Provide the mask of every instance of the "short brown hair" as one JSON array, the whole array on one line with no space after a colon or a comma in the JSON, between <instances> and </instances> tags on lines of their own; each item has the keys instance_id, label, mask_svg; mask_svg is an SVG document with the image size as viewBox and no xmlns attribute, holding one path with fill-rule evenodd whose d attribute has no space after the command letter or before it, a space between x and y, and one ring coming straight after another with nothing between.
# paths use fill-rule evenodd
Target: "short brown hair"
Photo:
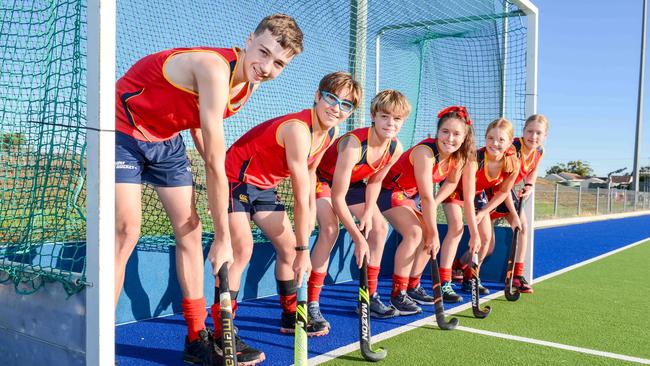
<instances>
[{"instance_id":1,"label":"short brown hair","mask_svg":"<svg viewBox=\"0 0 650 366\"><path fill-rule=\"evenodd\" d=\"M371 103L371 115L375 115L381 111L381 112L399 115L405 119L411 113L411 105L405 96L400 92L396 90L383 90L374 97Z\"/></svg>"},{"instance_id":2,"label":"short brown hair","mask_svg":"<svg viewBox=\"0 0 650 366\"><path fill-rule=\"evenodd\" d=\"M262 19L255 30L254 35L260 35L267 29L275 38L282 48L290 50L294 56L303 52L303 34L296 22L291 16L284 14L278 13L276 14L270 15Z\"/></svg>"},{"instance_id":3,"label":"short brown hair","mask_svg":"<svg viewBox=\"0 0 650 366\"><path fill-rule=\"evenodd\" d=\"M350 88L351 97L351 101L357 109L362 97L362 86L355 80L354 80L351 74L346 72L339 71L328 74L322 78L319 84L319 90L326 91L335 94L342 91L347 88Z\"/></svg>"}]
</instances>

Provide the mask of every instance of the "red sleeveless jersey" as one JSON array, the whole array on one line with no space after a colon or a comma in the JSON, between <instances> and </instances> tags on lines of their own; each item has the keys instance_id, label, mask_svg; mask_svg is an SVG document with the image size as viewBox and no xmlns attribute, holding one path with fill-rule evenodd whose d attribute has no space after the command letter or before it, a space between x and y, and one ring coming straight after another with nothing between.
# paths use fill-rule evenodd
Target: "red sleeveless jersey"
<instances>
[{"instance_id":1,"label":"red sleeveless jersey","mask_svg":"<svg viewBox=\"0 0 650 366\"><path fill-rule=\"evenodd\" d=\"M501 170L496 177L490 177L489 174L487 164L488 157L486 153L486 148L484 147L478 150L476 154L478 167L475 176L475 194L478 195L487 189L502 183L504 180L508 178L509 174ZM456 189L449 197L450 200L463 200L463 191L462 184L458 183Z\"/></svg>"},{"instance_id":2,"label":"red sleeveless jersey","mask_svg":"<svg viewBox=\"0 0 650 366\"><path fill-rule=\"evenodd\" d=\"M520 182L531 172L536 168L544 154L544 150L542 146L538 147L532 154L530 158L526 161L524 157L524 147L523 138L515 138L512 145L515 149L520 161L520 168L519 173L516 179L515 184Z\"/></svg>"},{"instance_id":3,"label":"red sleeveless jersey","mask_svg":"<svg viewBox=\"0 0 650 366\"><path fill-rule=\"evenodd\" d=\"M445 179L449 173L455 169L455 162L451 159L445 172L443 171L439 160L439 152L435 138L428 138L423 140L402 154L396 163L392 166L382 184L383 188L396 190L397 189L404 191L407 195L411 197L417 193L417 185L414 172L414 167L411 155L413 150L419 146L427 146L433 153L434 166L432 173L432 183L438 183Z\"/></svg>"},{"instance_id":4,"label":"red sleeveless jersey","mask_svg":"<svg viewBox=\"0 0 650 366\"><path fill-rule=\"evenodd\" d=\"M372 127L362 128L353 130L338 138L325 153L318 167L317 173L318 177L332 182L339 151L339 144L342 139L349 136L357 140L361 147L360 157L353 168L350 183L356 183L374 174L384 168L391 160L397 146L397 138L393 139L386 147L384 152L379 160L373 163L368 161L368 141Z\"/></svg>"},{"instance_id":5,"label":"red sleeveless jersey","mask_svg":"<svg viewBox=\"0 0 650 366\"><path fill-rule=\"evenodd\" d=\"M300 121L311 133L314 120L313 109L307 109L300 112L280 116L262 123L251 129L235 142L227 151L225 164L226 172L229 182L240 182L247 183L262 189L267 189L276 187L282 179L289 177L290 173L286 159L285 147L278 140L278 133L283 124L290 121ZM307 159L310 166L333 142L338 129L335 127L330 130L319 148L314 151Z\"/></svg>"},{"instance_id":6,"label":"red sleeveless jersey","mask_svg":"<svg viewBox=\"0 0 650 366\"><path fill-rule=\"evenodd\" d=\"M149 55L136 62L116 84L116 130L122 132L142 141L156 142L170 139L183 130L200 127L198 93L174 84L168 79L164 71L164 65L174 55L191 52L212 52L218 55L230 65L230 94L236 69L239 65L238 54L239 48L226 49L222 48L195 47L170 49ZM247 82L237 96L229 96L229 100L223 114L224 119L236 114L246 102L254 88L253 84Z\"/></svg>"}]
</instances>

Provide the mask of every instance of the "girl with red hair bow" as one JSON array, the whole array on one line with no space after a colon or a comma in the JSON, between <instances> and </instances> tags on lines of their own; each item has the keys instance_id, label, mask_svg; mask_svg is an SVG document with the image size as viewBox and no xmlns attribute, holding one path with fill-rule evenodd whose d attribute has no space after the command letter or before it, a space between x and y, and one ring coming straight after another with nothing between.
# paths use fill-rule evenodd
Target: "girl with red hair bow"
<instances>
[{"instance_id":1,"label":"girl with red hair bow","mask_svg":"<svg viewBox=\"0 0 650 366\"><path fill-rule=\"evenodd\" d=\"M433 304L433 297L429 296L419 284L420 278L423 268L417 260L423 258L425 263L432 253L436 254L439 248L439 242L436 219L437 206L455 189L466 161L475 154L475 148L471 121L465 108L454 106L442 110L439 114L436 138L427 138L406 151L391 168L382 183L382 187L377 204L379 209L387 219L393 228L401 234L402 238L395 255L391 303L403 316L418 313L422 310L416 303ZM433 185L444 180L445 182L434 198ZM419 196L420 202L416 203Z\"/></svg>"}]
</instances>

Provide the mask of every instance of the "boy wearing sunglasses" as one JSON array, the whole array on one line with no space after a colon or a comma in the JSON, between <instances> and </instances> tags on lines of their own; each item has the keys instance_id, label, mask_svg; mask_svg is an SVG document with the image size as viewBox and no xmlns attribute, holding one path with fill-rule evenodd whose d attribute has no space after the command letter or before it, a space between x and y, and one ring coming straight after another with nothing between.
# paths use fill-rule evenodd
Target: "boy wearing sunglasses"
<instances>
[{"instance_id":1,"label":"boy wearing sunglasses","mask_svg":"<svg viewBox=\"0 0 650 366\"><path fill-rule=\"evenodd\" d=\"M243 271L249 262L253 251L253 239L250 222L254 222L271 242L276 252L276 276L282 310L280 332L293 334L295 322L297 283L301 283L303 276L309 273L311 266L309 255L309 238L315 224L316 210L315 199L316 169L324 153L337 136L337 126L349 117L361 100L362 87L348 73L335 72L325 76L320 82L312 108L274 118L260 124L247 132L230 147L226 154L226 172L230 185L229 213L228 217L235 262L229 268L229 283L232 299L236 299ZM295 235L284 206L277 196L276 186L285 178L290 178L293 190ZM327 333L327 329L317 329L312 326L308 328L309 335L313 336ZM219 302L212 307L213 317L219 318L220 311ZM233 312L238 307L235 302Z\"/></svg>"}]
</instances>

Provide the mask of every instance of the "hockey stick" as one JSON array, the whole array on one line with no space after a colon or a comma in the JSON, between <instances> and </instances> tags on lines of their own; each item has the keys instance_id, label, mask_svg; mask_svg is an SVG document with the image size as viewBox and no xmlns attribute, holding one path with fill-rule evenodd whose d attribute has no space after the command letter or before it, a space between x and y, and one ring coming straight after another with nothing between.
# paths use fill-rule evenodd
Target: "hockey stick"
<instances>
[{"instance_id":1,"label":"hockey stick","mask_svg":"<svg viewBox=\"0 0 650 366\"><path fill-rule=\"evenodd\" d=\"M371 344L371 337L369 313L368 273L366 261L365 258L360 273L359 298L359 323L360 345L360 350L364 359L373 362L377 362L384 359L387 355L387 350L380 348L373 351Z\"/></svg>"},{"instance_id":2,"label":"hockey stick","mask_svg":"<svg viewBox=\"0 0 650 366\"><path fill-rule=\"evenodd\" d=\"M507 269L505 281L505 287L504 292L505 296L508 301L517 301L520 297L520 293L518 289L512 286L513 282L514 274L515 261L518 247L518 241L519 227L514 229L511 247L507 265ZM522 213L523 205L523 200L521 199L517 214L520 219Z\"/></svg>"},{"instance_id":3,"label":"hockey stick","mask_svg":"<svg viewBox=\"0 0 650 366\"><path fill-rule=\"evenodd\" d=\"M458 319L453 317L448 321L445 320L441 287L438 265L435 256L431 255L431 273L433 290L436 321L440 329L445 330L451 330L455 329L458 324Z\"/></svg>"},{"instance_id":4,"label":"hockey stick","mask_svg":"<svg viewBox=\"0 0 650 366\"><path fill-rule=\"evenodd\" d=\"M219 282L219 292L218 296L220 305L220 310L222 334L221 340L222 338L223 364L225 366L232 366L237 365L237 360L233 319L232 305L228 281L228 270L227 265L225 262L219 270L218 274Z\"/></svg>"},{"instance_id":5,"label":"hockey stick","mask_svg":"<svg viewBox=\"0 0 650 366\"><path fill-rule=\"evenodd\" d=\"M491 310L490 306L485 306L485 309L480 309L479 302L479 290L478 286L479 282L478 271L478 254L473 252L472 259L472 263L471 294L471 301L473 313L475 317L480 318L485 318L490 314Z\"/></svg>"},{"instance_id":6,"label":"hockey stick","mask_svg":"<svg viewBox=\"0 0 650 366\"><path fill-rule=\"evenodd\" d=\"M308 321L307 304L307 274L304 274L301 286L298 288L297 295L296 321L295 326L294 351L294 366L308 366L308 346L307 325Z\"/></svg>"}]
</instances>

